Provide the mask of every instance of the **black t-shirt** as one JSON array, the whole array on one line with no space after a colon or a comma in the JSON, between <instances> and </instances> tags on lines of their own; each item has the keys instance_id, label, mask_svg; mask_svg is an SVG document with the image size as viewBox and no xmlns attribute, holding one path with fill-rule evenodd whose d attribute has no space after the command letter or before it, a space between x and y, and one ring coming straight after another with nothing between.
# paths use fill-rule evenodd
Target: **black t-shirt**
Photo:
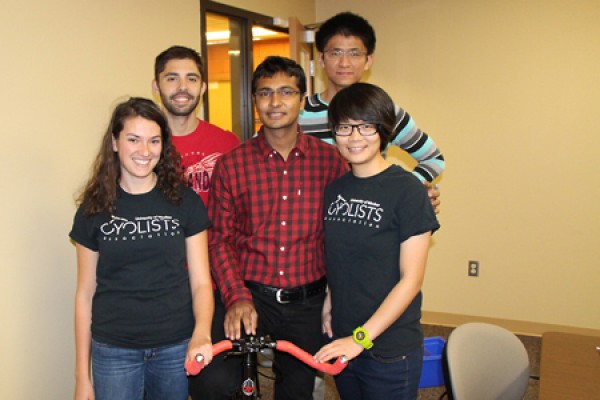
<instances>
[{"instance_id":1,"label":"black t-shirt","mask_svg":"<svg viewBox=\"0 0 600 400\"><path fill-rule=\"evenodd\" d=\"M182 188L183 201L178 205L172 203L156 188L145 194L131 195L118 188L115 214L101 213L88 217L83 216L82 207L76 213L70 237L79 244L99 253L96 275L97 285L92 307L92 337L99 342L125 347L153 347L177 342L190 337L194 326L191 294L186 264L185 239L207 229L211 225L206 209L200 198L189 188Z\"/></svg>"},{"instance_id":2,"label":"black t-shirt","mask_svg":"<svg viewBox=\"0 0 600 400\"><path fill-rule=\"evenodd\" d=\"M325 189L324 206L325 246L327 257L327 274L332 297L332 328L337 337L349 336L356 327L364 324L375 312L392 289L400 280L399 264L400 244L412 236L437 230L439 226L424 186L414 175L395 165L374 176L366 178L358 178L349 173L335 181ZM373 353L384 355L394 355L405 354L417 348L423 340L420 324L422 296L420 292L403 314L374 341Z\"/></svg>"}]
</instances>

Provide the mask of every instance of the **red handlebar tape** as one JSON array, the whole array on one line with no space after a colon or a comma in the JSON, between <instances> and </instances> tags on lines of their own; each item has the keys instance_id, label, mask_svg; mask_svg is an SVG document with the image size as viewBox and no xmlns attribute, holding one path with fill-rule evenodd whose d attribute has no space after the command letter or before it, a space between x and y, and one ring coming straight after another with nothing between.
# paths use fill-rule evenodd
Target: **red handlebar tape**
<instances>
[{"instance_id":1,"label":"red handlebar tape","mask_svg":"<svg viewBox=\"0 0 600 400\"><path fill-rule=\"evenodd\" d=\"M327 363L319 363L310 354L288 341L282 340L278 340L276 343L276 349L283 352L290 354L297 358L311 367L330 375L337 375L347 366L347 362L343 361L341 357L336 360L333 364ZM195 360L190 360L185 362L185 369L189 375L196 375L200 373L204 366L204 362L199 362ZM234 344L229 340L223 340L213 345L213 356L232 349Z\"/></svg>"},{"instance_id":2,"label":"red handlebar tape","mask_svg":"<svg viewBox=\"0 0 600 400\"><path fill-rule=\"evenodd\" d=\"M347 366L347 362L343 362L340 356L333 364L327 363L319 363L310 354L288 341L282 340L278 340L276 343L276 349L290 354L297 358L311 367L330 375L337 375Z\"/></svg>"},{"instance_id":3,"label":"red handlebar tape","mask_svg":"<svg viewBox=\"0 0 600 400\"><path fill-rule=\"evenodd\" d=\"M185 364L185 368L188 374L194 376L200 373L204 366L204 362L199 362L195 360L188 360ZM232 342L228 340L223 340L213 345L213 356L232 349Z\"/></svg>"}]
</instances>

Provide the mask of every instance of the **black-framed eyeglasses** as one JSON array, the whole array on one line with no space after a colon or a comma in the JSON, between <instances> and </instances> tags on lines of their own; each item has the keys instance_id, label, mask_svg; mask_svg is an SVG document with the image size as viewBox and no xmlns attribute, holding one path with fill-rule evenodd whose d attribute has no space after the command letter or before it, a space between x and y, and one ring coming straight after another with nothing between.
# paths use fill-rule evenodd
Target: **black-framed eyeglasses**
<instances>
[{"instance_id":1,"label":"black-framed eyeglasses","mask_svg":"<svg viewBox=\"0 0 600 400\"><path fill-rule=\"evenodd\" d=\"M356 49L344 50L335 48L333 49L325 50L324 52L325 56L331 59L337 60L342 59L344 55L348 56L350 60L356 60L360 59L366 55L367 53L363 51Z\"/></svg>"},{"instance_id":2,"label":"black-framed eyeglasses","mask_svg":"<svg viewBox=\"0 0 600 400\"><path fill-rule=\"evenodd\" d=\"M254 93L255 98L260 99L265 99L272 98L276 94L283 99L287 99L291 98L296 95L302 93L298 90L296 90L289 88L282 88L277 90L265 89L260 89Z\"/></svg>"},{"instance_id":3,"label":"black-framed eyeglasses","mask_svg":"<svg viewBox=\"0 0 600 400\"><path fill-rule=\"evenodd\" d=\"M378 124L374 123L363 123L359 124L339 124L334 126L333 130L336 136L351 136L354 129L356 128L361 136L370 136L375 135L378 131Z\"/></svg>"}]
</instances>

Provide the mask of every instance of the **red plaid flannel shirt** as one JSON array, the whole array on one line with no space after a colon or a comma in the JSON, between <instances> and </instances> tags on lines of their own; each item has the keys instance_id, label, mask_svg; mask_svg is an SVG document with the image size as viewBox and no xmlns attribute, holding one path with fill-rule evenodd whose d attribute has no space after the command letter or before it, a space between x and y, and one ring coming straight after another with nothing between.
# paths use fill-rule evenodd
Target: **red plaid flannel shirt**
<instances>
[{"instance_id":1,"label":"red plaid flannel shirt","mask_svg":"<svg viewBox=\"0 0 600 400\"><path fill-rule=\"evenodd\" d=\"M252 301L251 294L244 284L244 279L275 287L290 288L314 282L325 275L325 262L323 236L323 191L328 184L348 171L348 164L339 154L336 148L316 138L299 133L296 144L286 161L267 143L262 128L258 135L222 156L218 161L213 172L212 186L209 195L208 207L213 226L209 234L209 250L212 274L227 308L240 300Z\"/></svg>"}]
</instances>

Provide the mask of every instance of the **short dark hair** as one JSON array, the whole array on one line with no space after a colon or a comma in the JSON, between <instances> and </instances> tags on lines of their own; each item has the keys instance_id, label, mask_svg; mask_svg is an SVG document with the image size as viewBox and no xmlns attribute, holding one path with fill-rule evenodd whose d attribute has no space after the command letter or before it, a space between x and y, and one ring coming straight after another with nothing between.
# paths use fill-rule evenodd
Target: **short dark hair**
<instances>
[{"instance_id":1,"label":"short dark hair","mask_svg":"<svg viewBox=\"0 0 600 400\"><path fill-rule=\"evenodd\" d=\"M178 60L189 59L195 62L201 76L203 78L203 62L201 56L196 50L182 46L173 46L161 52L157 57L156 56L154 70L155 79L158 83L160 73L163 72L168 62L174 59Z\"/></svg>"},{"instance_id":2,"label":"short dark hair","mask_svg":"<svg viewBox=\"0 0 600 400\"><path fill-rule=\"evenodd\" d=\"M324 22L320 27L316 34L315 39L316 47L319 52L323 53L327 44L332 37L336 35L353 36L360 38L367 50L368 55L372 54L375 50L376 40L375 32L373 28L366 19L356 14L349 12L343 12L337 14Z\"/></svg>"},{"instance_id":3,"label":"short dark hair","mask_svg":"<svg viewBox=\"0 0 600 400\"><path fill-rule=\"evenodd\" d=\"M351 119L371 122L377 124L381 143L380 148L381 151L385 150L392 137L396 121L395 105L390 97L384 90L377 86L366 83L355 83L341 90L333 97L328 110L328 117L333 133L333 128L340 123Z\"/></svg>"},{"instance_id":4,"label":"short dark hair","mask_svg":"<svg viewBox=\"0 0 600 400\"><path fill-rule=\"evenodd\" d=\"M252 81L252 95L256 92L258 79L265 78L270 78L279 73L283 73L291 77L296 77L296 84L303 96L306 92L306 77L304 71L300 65L294 61L288 58L277 56L270 56L266 58L258 65L253 74Z\"/></svg>"}]
</instances>

